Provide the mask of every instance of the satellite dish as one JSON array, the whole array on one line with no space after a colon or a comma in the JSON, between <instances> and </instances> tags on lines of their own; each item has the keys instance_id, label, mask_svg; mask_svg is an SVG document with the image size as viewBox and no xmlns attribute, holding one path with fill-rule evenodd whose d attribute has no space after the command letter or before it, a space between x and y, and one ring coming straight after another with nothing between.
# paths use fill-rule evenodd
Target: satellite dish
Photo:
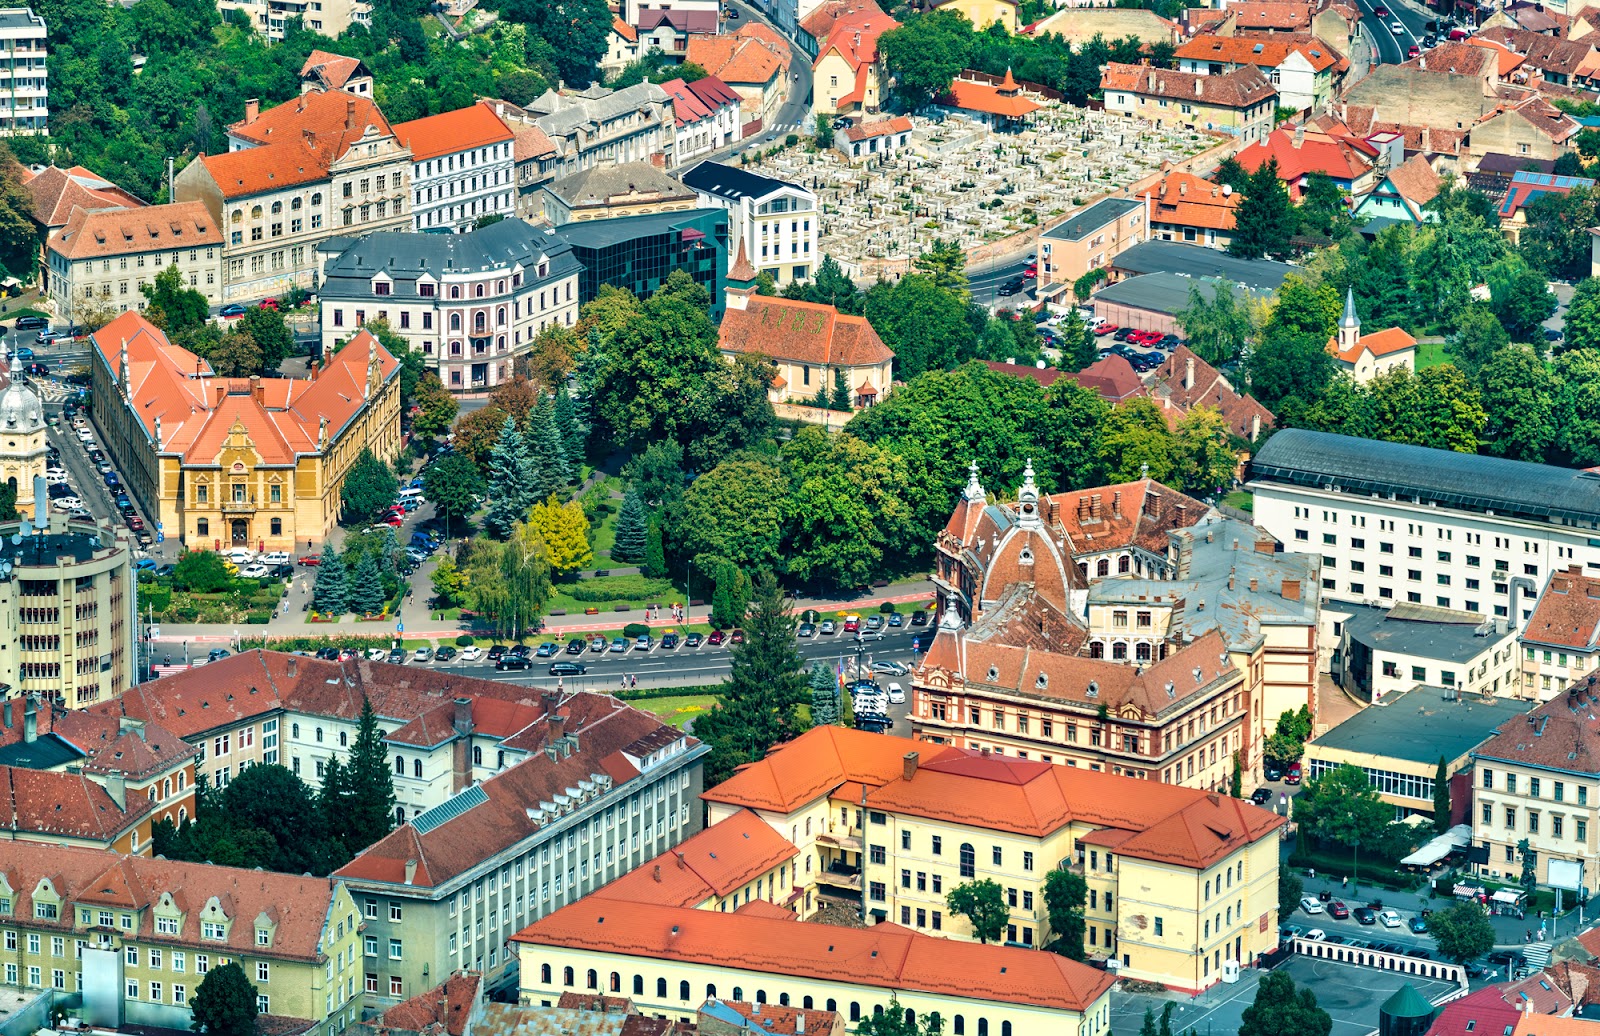
<instances>
[{"instance_id":1,"label":"satellite dish","mask_svg":"<svg viewBox=\"0 0 1600 1036\"><path fill-rule=\"evenodd\" d=\"M15 534L11 537L11 543L14 545L20 545L22 538L21 533Z\"/></svg>"},{"instance_id":2,"label":"satellite dish","mask_svg":"<svg viewBox=\"0 0 1600 1036\"><path fill-rule=\"evenodd\" d=\"M29 519L23 519L20 524L20 535L26 536L31 535L34 531L34 527L32 523Z\"/></svg>"}]
</instances>

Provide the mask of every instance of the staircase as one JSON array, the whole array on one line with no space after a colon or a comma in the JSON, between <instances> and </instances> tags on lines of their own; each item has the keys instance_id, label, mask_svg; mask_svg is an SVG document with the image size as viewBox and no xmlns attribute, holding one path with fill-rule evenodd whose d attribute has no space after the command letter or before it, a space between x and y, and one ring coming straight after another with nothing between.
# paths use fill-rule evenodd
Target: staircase
<instances>
[{"instance_id":1,"label":"staircase","mask_svg":"<svg viewBox=\"0 0 1600 1036\"><path fill-rule=\"evenodd\" d=\"M1527 962L1529 972L1537 972L1546 969L1551 962L1552 943L1548 941L1530 943L1523 947L1521 951Z\"/></svg>"}]
</instances>

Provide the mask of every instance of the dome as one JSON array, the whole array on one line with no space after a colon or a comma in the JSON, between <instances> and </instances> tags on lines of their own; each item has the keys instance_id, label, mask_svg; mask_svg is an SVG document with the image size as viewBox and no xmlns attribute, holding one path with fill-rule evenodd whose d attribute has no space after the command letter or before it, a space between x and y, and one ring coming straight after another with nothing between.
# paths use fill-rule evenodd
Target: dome
<instances>
[{"instance_id":1,"label":"dome","mask_svg":"<svg viewBox=\"0 0 1600 1036\"><path fill-rule=\"evenodd\" d=\"M13 379L0 396L0 427L7 431L26 433L41 430L44 426L41 398L19 381Z\"/></svg>"}]
</instances>

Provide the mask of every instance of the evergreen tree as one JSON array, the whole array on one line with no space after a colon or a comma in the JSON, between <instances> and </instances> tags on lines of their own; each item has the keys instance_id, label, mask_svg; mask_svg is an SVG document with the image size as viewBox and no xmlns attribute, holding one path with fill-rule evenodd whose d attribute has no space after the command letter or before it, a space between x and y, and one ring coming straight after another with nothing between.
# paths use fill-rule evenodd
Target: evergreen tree
<instances>
[{"instance_id":1,"label":"evergreen tree","mask_svg":"<svg viewBox=\"0 0 1600 1036\"><path fill-rule=\"evenodd\" d=\"M637 491L630 489L624 497L616 525L614 541L610 554L613 561L631 563L638 563L644 560L648 549L649 529L649 514Z\"/></svg>"},{"instance_id":2,"label":"evergreen tree","mask_svg":"<svg viewBox=\"0 0 1600 1036\"><path fill-rule=\"evenodd\" d=\"M811 691L811 713L813 726L835 725L840 722L839 708L840 692L837 675L826 663L818 662L813 664L809 672L809 684Z\"/></svg>"},{"instance_id":3,"label":"evergreen tree","mask_svg":"<svg viewBox=\"0 0 1600 1036\"><path fill-rule=\"evenodd\" d=\"M1448 773L1446 759L1441 755L1436 768L1435 785L1433 796L1434 816L1433 826L1437 833L1444 833L1450 828L1451 809Z\"/></svg>"},{"instance_id":4,"label":"evergreen tree","mask_svg":"<svg viewBox=\"0 0 1600 1036\"><path fill-rule=\"evenodd\" d=\"M385 597L380 570L373 554L367 553L361 556L350 575L348 597L350 610L363 614L373 614L382 611Z\"/></svg>"},{"instance_id":5,"label":"evergreen tree","mask_svg":"<svg viewBox=\"0 0 1600 1036\"><path fill-rule=\"evenodd\" d=\"M646 548L643 565L644 574L653 578L665 578L667 574L662 526L660 516L652 516L648 524Z\"/></svg>"},{"instance_id":6,"label":"evergreen tree","mask_svg":"<svg viewBox=\"0 0 1600 1036\"><path fill-rule=\"evenodd\" d=\"M530 486L534 500L544 500L557 494L568 487L572 479L561 435L555 421L554 403L550 397L544 397L538 406L529 412L525 439L532 475Z\"/></svg>"},{"instance_id":7,"label":"evergreen tree","mask_svg":"<svg viewBox=\"0 0 1600 1036\"><path fill-rule=\"evenodd\" d=\"M1297 221L1279 174L1276 159L1270 159L1249 176L1235 214L1236 232L1229 245L1229 252L1235 255L1250 258L1281 255L1286 252Z\"/></svg>"},{"instance_id":8,"label":"evergreen tree","mask_svg":"<svg viewBox=\"0 0 1600 1036\"><path fill-rule=\"evenodd\" d=\"M1060 359L1058 365L1062 370L1079 371L1096 362L1099 358L1095 337L1087 326L1080 320L1070 318L1062 321L1058 326Z\"/></svg>"},{"instance_id":9,"label":"evergreen tree","mask_svg":"<svg viewBox=\"0 0 1600 1036\"><path fill-rule=\"evenodd\" d=\"M586 451L586 431L578 415L577 408L570 395L567 385L563 383L555 392L553 408L555 426L560 436L566 460L576 478L576 468L583 463Z\"/></svg>"},{"instance_id":10,"label":"evergreen tree","mask_svg":"<svg viewBox=\"0 0 1600 1036\"><path fill-rule=\"evenodd\" d=\"M1152 1008L1147 1007L1144 1016L1139 1032L1139 1036L1158 1036L1158 1028L1155 1014Z\"/></svg>"},{"instance_id":11,"label":"evergreen tree","mask_svg":"<svg viewBox=\"0 0 1600 1036\"><path fill-rule=\"evenodd\" d=\"M247 978L239 963L231 962L209 970L190 999L189 1005L193 1015L192 1030L214 1036L254 1036L258 1014L257 987Z\"/></svg>"},{"instance_id":12,"label":"evergreen tree","mask_svg":"<svg viewBox=\"0 0 1600 1036\"><path fill-rule=\"evenodd\" d=\"M345 565L330 541L325 544L320 559L317 576L313 589L313 607L316 611L332 615L341 615L349 610Z\"/></svg>"},{"instance_id":13,"label":"evergreen tree","mask_svg":"<svg viewBox=\"0 0 1600 1036\"><path fill-rule=\"evenodd\" d=\"M485 519L485 527L496 539L507 539L514 524L525 519L533 500L531 463L525 441L513 418L508 415L503 422L498 440L491 451L487 482L490 487L491 499Z\"/></svg>"},{"instance_id":14,"label":"evergreen tree","mask_svg":"<svg viewBox=\"0 0 1600 1036\"><path fill-rule=\"evenodd\" d=\"M849 412L853 411L852 402L852 395L845 371L841 367L834 370L833 389L830 404L831 409L843 412Z\"/></svg>"},{"instance_id":15,"label":"evergreen tree","mask_svg":"<svg viewBox=\"0 0 1600 1036\"><path fill-rule=\"evenodd\" d=\"M327 761L317 799L317 808L323 828L333 845L329 850L340 858L334 862L335 869L353 857L354 853L364 848L363 843L352 846L346 821L353 792L351 772L335 754Z\"/></svg>"},{"instance_id":16,"label":"evergreen tree","mask_svg":"<svg viewBox=\"0 0 1600 1036\"><path fill-rule=\"evenodd\" d=\"M349 793L340 828L347 844L364 848L376 842L391 830L395 805L395 799L388 753L383 741L384 735L370 700L364 697L356 735L344 771Z\"/></svg>"}]
</instances>

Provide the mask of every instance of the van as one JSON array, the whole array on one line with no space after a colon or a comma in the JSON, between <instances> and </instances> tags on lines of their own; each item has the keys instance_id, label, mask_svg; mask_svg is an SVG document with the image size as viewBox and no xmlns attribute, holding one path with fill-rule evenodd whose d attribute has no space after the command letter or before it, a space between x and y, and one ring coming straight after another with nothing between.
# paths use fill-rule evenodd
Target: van
<instances>
[{"instance_id":1,"label":"van","mask_svg":"<svg viewBox=\"0 0 1600 1036\"><path fill-rule=\"evenodd\" d=\"M397 497L398 500L403 503L409 500L416 500L420 502L423 497L423 490L419 487L410 487L399 490Z\"/></svg>"}]
</instances>

